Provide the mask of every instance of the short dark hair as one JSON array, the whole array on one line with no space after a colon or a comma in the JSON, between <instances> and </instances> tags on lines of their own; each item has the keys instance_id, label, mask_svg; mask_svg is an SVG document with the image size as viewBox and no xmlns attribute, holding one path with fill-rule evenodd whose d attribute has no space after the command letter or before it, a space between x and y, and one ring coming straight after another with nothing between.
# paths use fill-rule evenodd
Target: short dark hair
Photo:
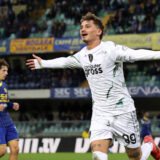
<instances>
[{"instance_id":1,"label":"short dark hair","mask_svg":"<svg viewBox=\"0 0 160 160\"><path fill-rule=\"evenodd\" d=\"M3 66L9 67L9 65L6 60L2 58L1 60L0 58L0 70L2 67Z\"/></svg>"},{"instance_id":2,"label":"short dark hair","mask_svg":"<svg viewBox=\"0 0 160 160\"><path fill-rule=\"evenodd\" d=\"M102 22L101 19L94 14L90 12L89 11L86 15L82 16L81 21L79 22L83 23L81 22L86 21L93 20L94 24L98 26L102 31L102 35L101 33L100 38L101 40L103 36L104 27Z\"/></svg>"}]
</instances>

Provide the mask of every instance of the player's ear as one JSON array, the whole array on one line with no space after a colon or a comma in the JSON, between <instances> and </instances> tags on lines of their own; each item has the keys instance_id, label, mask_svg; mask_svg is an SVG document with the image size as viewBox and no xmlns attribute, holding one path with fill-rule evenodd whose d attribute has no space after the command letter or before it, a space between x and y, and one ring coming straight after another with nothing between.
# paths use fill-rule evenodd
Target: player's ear
<instances>
[{"instance_id":1,"label":"player's ear","mask_svg":"<svg viewBox=\"0 0 160 160\"><path fill-rule=\"evenodd\" d=\"M99 37L102 33L102 30L100 29L97 30L97 34Z\"/></svg>"}]
</instances>

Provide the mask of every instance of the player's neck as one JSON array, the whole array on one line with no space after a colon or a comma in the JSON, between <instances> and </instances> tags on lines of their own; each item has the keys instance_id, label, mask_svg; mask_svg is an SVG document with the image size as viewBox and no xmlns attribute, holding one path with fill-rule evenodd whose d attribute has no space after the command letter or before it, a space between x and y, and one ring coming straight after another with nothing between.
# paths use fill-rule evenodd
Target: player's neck
<instances>
[{"instance_id":1,"label":"player's neck","mask_svg":"<svg viewBox=\"0 0 160 160\"><path fill-rule=\"evenodd\" d=\"M89 50L93 49L99 45L100 45L101 41L102 40L98 40L96 41L92 41L87 43L87 49Z\"/></svg>"}]
</instances>

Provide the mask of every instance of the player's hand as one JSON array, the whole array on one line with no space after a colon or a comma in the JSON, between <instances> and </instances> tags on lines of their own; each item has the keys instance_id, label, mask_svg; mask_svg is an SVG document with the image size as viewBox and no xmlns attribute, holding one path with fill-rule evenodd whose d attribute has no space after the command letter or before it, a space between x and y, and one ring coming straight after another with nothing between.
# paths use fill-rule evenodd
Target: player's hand
<instances>
[{"instance_id":1,"label":"player's hand","mask_svg":"<svg viewBox=\"0 0 160 160\"><path fill-rule=\"evenodd\" d=\"M19 110L19 103L14 102L13 104L13 108L15 111Z\"/></svg>"},{"instance_id":2,"label":"player's hand","mask_svg":"<svg viewBox=\"0 0 160 160\"><path fill-rule=\"evenodd\" d=\"M28 59L26 64L31 70L35 70L36 69L35 66L34 59ZM40 65L41 63L42 58L41 60L41 58L33 54L32 56L37 60Z\"/></svg>"},{"instance_id":3,"label":"player's hand","mask_svg":"<svg viewBox=\"0 0 160 160\"><path fill-rule=\"evenodd\" d=\"M4 104L0 104L0 112L4 110L5 108Z\"/></svg>"}]
</instances>

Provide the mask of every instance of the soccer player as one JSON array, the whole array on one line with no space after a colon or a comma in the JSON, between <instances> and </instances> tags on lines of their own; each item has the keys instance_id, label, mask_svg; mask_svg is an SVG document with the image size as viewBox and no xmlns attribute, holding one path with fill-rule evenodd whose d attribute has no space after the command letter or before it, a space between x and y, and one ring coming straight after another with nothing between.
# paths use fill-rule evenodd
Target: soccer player
<instances>
[{"instance_id":1,"label":"soccer player","mask_svg":"<svg viewBox=\"0 0 160 160\"><path fill-rule=\"evenodd\" d=\"M26 65L32 70L44 68L70 68L79 67L83 69L91 90L93 102L91 123L90 130L91 134L90 135L91 148L93 153L92 160L108 160L108 149L111 144L114 137L121 143L125 146L127 154L130 160L146 160L149 156L151 152L155 159L160 159L160 150L155 144L152 138L148 136L144 143L141 147L140 141L140 137L139 126L137 119L134 103L126 87L123 72L123 62L131 62L141 60L155 60L160 59L160 53L158 50L157 52L143 49L137 50L131 49L124 46L118 45L110 41L105 42L101 41L103 34L103 30L104 28L101 20L92 13L88 13L82 17L81 21L80 34L83 41L87 46L83 48L77 53L72 56L58 58L50 60L44 60L37 56L33 55L34 59L27 59Z\"/></svg>"},{"instance_id":2,"label":"soccer player","mask_svg":"<svg viewBox=\"0 0 160 160\"><path fill-rule=\"evenodd\" d=\"M140 135L142 139L143 140L145 136L151 136L151 120L149 118L149 112L144 112L143 117L140 121L141 127L141 134Z\"/></svg>"},{"instance_id":3,"label":"soccer player","mask_svg":"<svg viewBox=\"0 0 160 160\"><path fill-rule=\"evenodd\" d=\"M10 153L9 160L18 160L18 154L19 150L18 139L19 139L17 131L14 124L7 111L8 108L11 108L15 110L16 112L19 108L19 104L14 102L15 103L10 102L9 100L7 86L5 82L4 81L6 77L8 74L8 69L9 65L8 64L4 59L0 59L0 157L4 156L7 151L7 145L8 145L10 149Z\"/></svg>"}]
</instances>

